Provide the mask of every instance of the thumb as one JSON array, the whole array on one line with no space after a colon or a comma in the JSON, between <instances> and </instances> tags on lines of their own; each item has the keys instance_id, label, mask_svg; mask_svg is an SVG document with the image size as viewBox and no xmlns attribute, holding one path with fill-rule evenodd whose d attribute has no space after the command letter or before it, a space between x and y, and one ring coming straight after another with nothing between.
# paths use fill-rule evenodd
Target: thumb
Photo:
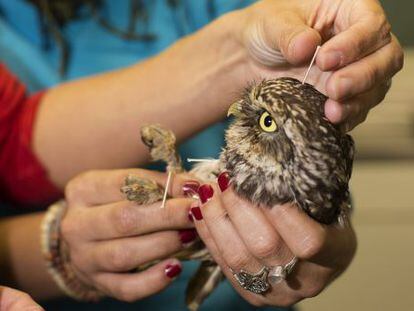
<instances>
[{"instance_id":1,"label":"thumb","mask_svg":"<svg viewBox=\"0 0 414 311\"><path fill-rule=\"evenodd\" d=\"M314 53L317 46L321 44L321 36L317 31L307 25L303 19L295 13L282 12L276 15L261 21L257 21L248 27L247 36L248 44L253 58L265 65L270 66L282 65L288 63L292 65L299 65L310 60Z\"/></svg>"}]
</instances>

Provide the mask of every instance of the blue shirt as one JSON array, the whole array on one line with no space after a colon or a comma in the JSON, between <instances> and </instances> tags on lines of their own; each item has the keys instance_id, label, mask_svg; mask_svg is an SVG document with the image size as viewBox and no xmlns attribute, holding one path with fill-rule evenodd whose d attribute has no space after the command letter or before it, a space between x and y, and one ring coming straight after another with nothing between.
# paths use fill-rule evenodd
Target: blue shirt
<instances>
[{"instance_id":1,"label":"blue shirt","mask_svg":"<svg viewBox=\"0 0 414 311\"><path fill-rule=\"evenodd\" d=\"M136 24L136 30L155 35L156 39L151 41L127 41L105 29L83 9L81 18L72 21L64 27L63 33L70 47L70 56L66 75L62 78L58 72L60 57L59 48L51 36L45 37L40 26L39 16L35 8L23 0L0 0L0 60L4 63L25 82L31 91L52 86L61 82L130 65L159 53L180 38L199 29L221 14L250 4L253 0L181 0L176 8L169 6L166 0L145 1L149 16L147 23L140 21ZM127 304L109 299L97 305L67 301L50 302L44 306L48 310L114 310L186 310L184 294L189 277L193 274L198 263L185 263L183 274L165 291L133 304ZM223 142L223 134L226 124L222 122L209 128L184 144L179 148L183 157L217 157ZM201 310L257 310L240 298L229 283L225 280L202 306ZM126 29L128 18L130 1L105 0L99 14L116 27Z\"/></svg>"}]
</instances>

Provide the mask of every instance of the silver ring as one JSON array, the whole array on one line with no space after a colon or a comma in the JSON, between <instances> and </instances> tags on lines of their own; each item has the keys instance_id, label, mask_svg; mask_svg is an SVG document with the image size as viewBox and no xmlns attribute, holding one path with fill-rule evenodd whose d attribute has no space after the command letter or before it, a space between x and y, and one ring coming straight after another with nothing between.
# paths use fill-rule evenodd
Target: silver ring
<instances>
[{"instance_id":1,"label":"silver ring","mask_svg":"<svg viewBox=\"0 0 414 311\"><path fill-rule=\"evenodd\" d=\"M232 272L234 277L242 288L256 294L262 294L266 292L270 288L270 284L268 282L268 278L269 268L265 266L259 272L255 274L251 274L245 270L241 270L237 273Z\"/></svg>"},{"instance_id":2,"label":"silver ring","mask_svg":"<svg viewBox=\"0 0 414 311\"><path fill-rule=\"evenodd\" d=\"M286 279L287 275L290 274L298 260L297 257L293 257L291 261L284 265L279 265L272 267L269 269L268 278L269 282L274 285L278 284Z\"/></svg>"}]
</instances>

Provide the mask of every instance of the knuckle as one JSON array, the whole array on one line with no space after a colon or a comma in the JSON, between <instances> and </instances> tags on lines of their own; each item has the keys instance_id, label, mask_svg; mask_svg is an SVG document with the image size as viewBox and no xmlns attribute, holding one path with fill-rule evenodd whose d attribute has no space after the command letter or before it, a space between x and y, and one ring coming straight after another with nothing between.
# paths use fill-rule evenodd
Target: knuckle
<instances>
[{"instance_id":1,"label":"knuckle","mask_svg":"<svg viewBox=\"0 0 414 311\"><path fill-rule=\"evenodd\" d=\"M136 296L129 286L126 285L121 283L116 290L115 294L116 298L122 301L127 302L133 302L138 299L137 298Z\"/></svg>"},{"instance_id":2,"label":"knuckle","mask_svg":"<svg viewBox=\"0 0 414 311\"><path fill-rule=\"evenodd\" d=\"M65 197L68 202L73 202L83 198L83 197L89 193L90 193L91 181L90 183L91 177L95 175L95 171L89 171L82 173L77 176L68 182L68 183L65 188Z\"/></svg>"},{"instance_id":3,"label":"knuckle","mask_svg":"<svg viewBox=\"0 0 414 311\"><path fill-rule=\"evenodd\" d=\"M321 231L312 235L309 235L301 244L301 246L298 252L299 257L303 259L311 259L317 256L323 249L326 242L326 234L322 229Z\"/></svg>"},{"instance_id":4,"label":"knuckle","mask_svg":"<svg viewBox=\"0 0 414 311\"><path fill-rule=\"evenodd\" d=\"M78 228L77 224L68 217L67 216L63 218L61 223L60 226L60 232L62 236L67 242L71 241L71 237L75 236L77 232Z\"/></svg>"},{"instance_id":5,"label":"knuckle","mask_svg":"<svg viewBox=\"0 0 414 311\"><path fill-rule=\"evenodd\" d=\"M124 248L116 247L110 252L108 258L109 267L117 271L121 271L127 269L128 267L129 258L131 258L130 250L128 248Z\"/></svg>"},{"instance_id":6,"label":"knuckle","mask_svg":"<svg viewBox=\"0 0 414 311\"><path fill-rule=\"evenodd\" d=\"M125 235L129 235L133 232L136 227L139 227L138 218L136 217L136 213L131 206L127 205L122 205L124 206L120 206L114 210L113 217L114 227L116 231L117 232L121 235L123 236Z\"/></svg>"},{"instance_id":7,"label":"knuckle","mask_svg":"<svg viewBox=\"0 0 414 311\"><path fill-rule=\"evenodd\" d=\"M235 253L232 254L227 256L226 261L228 265L231 269L235 271L239 271L247 268L250 261L250 260L249 256L235 252Z\"/></svg>"},{"instance_id":8,"label":"knuckle","mask_svg":"<svg viewBox=\"0 0 414 311\"><path fill-rule=\"evenodd\" d=\"M269 235L271 236L266 236L266 238L259 239L252 244L251 248L254 255L259 258L267 258L273 255L277 252L278 246L278 242L277 237Z\"/></svg>"},{"instance_id":9,"label":"knuckle","mask_svg":"<svg viewBox=\"0 0 414 311\"><path fill-rule=\"evenodd\" d=\"M369 89L373 87L375 85L377 76L378 76L378 69L373 67L374 66L366 66L364 74L364 80L366 84L366 88Z\"/></svg>"}]
</instances>

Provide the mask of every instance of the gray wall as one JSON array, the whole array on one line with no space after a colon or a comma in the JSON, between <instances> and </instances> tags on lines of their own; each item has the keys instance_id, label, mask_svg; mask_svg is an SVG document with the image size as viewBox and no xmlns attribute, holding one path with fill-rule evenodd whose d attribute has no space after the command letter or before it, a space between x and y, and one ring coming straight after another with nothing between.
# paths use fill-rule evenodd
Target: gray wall
<instances>
[{"instance_id":1,"label":"gray wall","mask_svg":"<svg viewBox=\"0 0 414 311\"><path fill-rule=\"evenodd\" d=\"M397 36L403 45L408 46L414 46L414 0L381 0L386 12L392 26L393 31Z\"/></svg>"}]
</instances>

